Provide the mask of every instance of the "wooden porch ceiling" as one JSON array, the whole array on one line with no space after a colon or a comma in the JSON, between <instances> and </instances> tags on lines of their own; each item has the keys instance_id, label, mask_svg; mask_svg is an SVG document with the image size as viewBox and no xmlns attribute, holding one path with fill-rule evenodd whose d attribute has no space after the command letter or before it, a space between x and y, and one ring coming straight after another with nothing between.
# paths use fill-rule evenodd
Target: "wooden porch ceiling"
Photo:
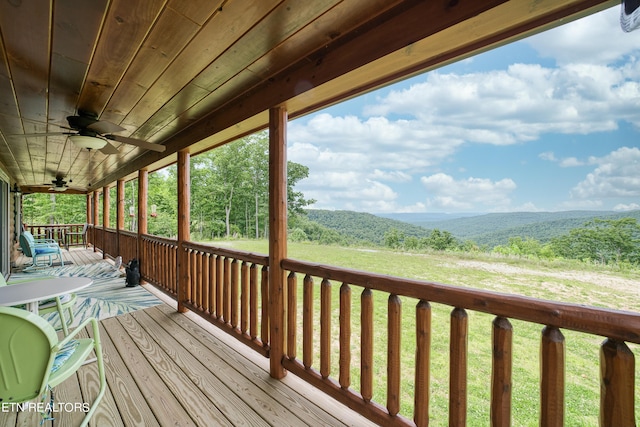
<instances>
[{"instance_id":1,"label":"wooden porch ceiling","mask_svg":"<svg viewBox=\"0 0 640 427\"><path fill-rule=\"evenodd\" d=\"M150 0L135 2L128 0L59 0L48 2L29 0L13 0L0 2L0 166L24 192L49 191L48 184L59 174L78 192L92 191L122 178L129 179L140 168L156 169L176 161L175 152L187 148L194 154L267 126L269 107L283 104L293 118L400 79L568 21L619 4L619 0L349 0L319 0L304 2L285 0ZM81 110L93 112L100 118L127 129L118 134L166 146L166 152L160 153L117 142L118 153L109 155L76 147L66 136L24 136L60 131L67 118Z\"/></svg>"}]
</instances>

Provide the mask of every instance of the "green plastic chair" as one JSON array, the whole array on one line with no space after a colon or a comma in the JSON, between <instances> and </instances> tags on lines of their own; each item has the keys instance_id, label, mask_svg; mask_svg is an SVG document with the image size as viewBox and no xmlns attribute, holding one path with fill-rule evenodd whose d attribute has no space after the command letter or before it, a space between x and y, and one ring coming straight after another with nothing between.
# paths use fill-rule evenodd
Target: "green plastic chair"
<instances>
[{"instance_id":1,"label":"green plastic chair","mask_svg":"<svg viewBox=\"0 0 640 427\"><path fill-rule=\"evenodd\" d=\"M96 409L106 390L106 383L102 351L97 320L93 318L86 319L69 335L60 341L53 327L44 319L30 312L12 307L0 307L0 373L0 403L21 403L46 396L48 391L72 376L87 360L90 355L95 352L99 376L100 387L97 395L80 426L86 426ZM93 338L72 339L90 323L92 324Z\"/></svg>"},{"instance_id":2,"label":"green plastic chair","mask_svg":"<svg viewBox=\"0 0 640 427\"><path fill-rule=\"evenodd\" d=\"M60 319L62 329L65 336L69 335L68 327L74 320L74 314L73 309L78 296L74 293L58 296L49 300L39 302L38 312L41 315L57 312ZM7 282L2 274L0 274L0 286L15 285L20 283L35 280L33 279L23 279ZM39 278L36 280L44 280L55 277L53 276L45 278ZM65 315L65 309L69 314L69 319Z\"/></svg>"},{"instance_id":3,"label":"green plastic chair","mask_svg":"<svg viewBox=\"0 0 640 427\"><path fill-rule=\"evenodd\" d=\"M20 246L24 255L28 257L32 258L32 264L24 269L25 272L36 268L51 267L55 258L60 260L62 266L64 266L64 261L62 255L62 249L54 239L35 239L31 233L27 231L25 231L20 234L19 240ZM44 262L39 262L43 257L46 261Z\"/></svg>"}]
</instances>

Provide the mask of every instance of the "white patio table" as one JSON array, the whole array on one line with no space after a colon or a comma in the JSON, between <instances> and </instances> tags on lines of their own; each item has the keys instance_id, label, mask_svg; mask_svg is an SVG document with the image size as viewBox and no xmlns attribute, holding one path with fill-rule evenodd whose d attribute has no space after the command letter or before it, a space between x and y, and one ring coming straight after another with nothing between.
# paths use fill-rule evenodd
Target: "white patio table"
<instances>
[{"instance_id":1,"label":"white patio table","mask_svg":"<svg viewBox=\"0 0 640 427\"><path fill-rule=\"evenodd\" d=\"M80 290L89 286L93 283L93 280L87 277L57 277L18 283L0 287L0 306L13 306L22 304L26 304L26 309L38 315L38 302Z\"/></svg>"}]
</instances>

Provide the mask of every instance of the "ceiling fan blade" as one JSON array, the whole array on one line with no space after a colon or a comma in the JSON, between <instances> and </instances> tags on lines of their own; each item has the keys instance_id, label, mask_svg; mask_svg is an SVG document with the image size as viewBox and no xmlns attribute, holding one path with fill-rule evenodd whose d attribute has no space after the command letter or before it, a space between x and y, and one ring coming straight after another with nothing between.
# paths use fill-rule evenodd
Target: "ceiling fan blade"
<instances>
[{"instance_id":1,"label":"ceiling fan blade","mask_svg":"<svg viewBox=\"0 0 640 427\"><path fill-rule=\"evenodd\" d=\"M106 145L103 147L99 149L103 154L107 155L114 154L118 154L119 152L117 148L108 141L106 141Z\"/></svg>"},{"instance_id":2,"label":"ceiling fan blade","mask_svg":"<svg viewBox=\"0 0 640 427\"><path fill-rule=\"evenodd\" d=\"M37 137L56 136L69 135L73 135L76 133L72 132L49 132L45 133L40 133L18 134L12 134L7 136L14 137Z\"/></svg>"},{"instance_id":3,"label":"ceiling fan blade","mask_svg":"<svg viewBox=\"0 0 640 427\"><path fill-rule=\"evenodd\" d=\"M106 121L97 121L90 124L86 128L96 132L100 134L107 134L116 132L120 132L126 130L120 126L110 122Z\"/></svg>"},{"instance_id":4,"label":"ceiling fan blade","mask_svg":"<svg viewBox=\"0 0 640 427\"><path fill-rule=\"evenodd\" d=\"M152 143L145 141L132 138L115 135L108 135L108 138L115 141L137 146L146 149L159 152L164 152L167 148L163 145Z\"/></svg>"}]
</instances>

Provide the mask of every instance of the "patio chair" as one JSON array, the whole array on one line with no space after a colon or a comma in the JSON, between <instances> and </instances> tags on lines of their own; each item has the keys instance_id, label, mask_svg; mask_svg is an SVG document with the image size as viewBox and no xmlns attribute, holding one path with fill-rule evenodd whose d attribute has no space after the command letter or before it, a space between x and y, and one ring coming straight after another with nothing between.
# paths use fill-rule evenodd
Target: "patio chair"
<instances>
[{"instance_id":1,"label":"patio chair","mask_svg":"<svg viewBox=\"0 0 640 427\"><path fill-rule=\"evenodd\" d=\"M60 341L52 326L44 319L28 311L10 307L0 307L0 371L2 375L0 382L0 401L5 404L28 402L33 399L45 397L48 391L74 375L81 366L88 362L88 358L94 351L96 356L100 385L99 390L90 408L86 413L80 426L86 426L94 413L106 390L106 383L102 351L97 320L93 318L86 319L69 335ZM90 322L92 326L93 338L73 338L85 328Z\"/></svg>"},{"instance_id":2,"label":"patio chair","mask_svg":"<svg viewBox=\"0 0 640 427\"><path fill-rule=\"evenodd\" d=\"M57 257L60 261L62 266L64 266L64 262L62 256L62 250L56 241L52 239L35 239L31 233L27 231L25 231L20 234L19 240L20 246L24 255L28 257L32 258L32 264L24 269L26 271L41 267L49 267L53 265L53 260ZM44 263L38 263L38 260L44 258L48 260Z\"/></svg>"},{"instance_id":3,"label":"patio chair","mask_svg":"<svg viewBox=\"0 0 640 427\"><path fill-rule=\"evenodd\" d=\"M57 312L61 323L61 327L65 336L69 335L68 327L74 320L74 316L73 309L78 296L75 293L58 296L52 299L40 302L39 304L38 311L40 315L44 315ZM0 274L0 286L13 285L28 281L32 281L34 279L23 279L7 282L2 274ZM65 310L68 311L69 316L68 320L65 314ZM45 280L48 278L40 278L37 280Z\"/></svg>"},{"instance_id":4,"label":"patio chair","mask_svg":"<svg viewBox=\"0 0 640 427\"><path fill-rule=\"evenodd\" d=\"M69 237L78 236L80 236L82 240L82 243L86 250L87 246L86 239L86 235L88 227L88 223L84 223L83 228L81 232L67 232L66 231L65 236L66 247L67 251L70 245L70 241Z\"/></svg>"}]
</instances>

